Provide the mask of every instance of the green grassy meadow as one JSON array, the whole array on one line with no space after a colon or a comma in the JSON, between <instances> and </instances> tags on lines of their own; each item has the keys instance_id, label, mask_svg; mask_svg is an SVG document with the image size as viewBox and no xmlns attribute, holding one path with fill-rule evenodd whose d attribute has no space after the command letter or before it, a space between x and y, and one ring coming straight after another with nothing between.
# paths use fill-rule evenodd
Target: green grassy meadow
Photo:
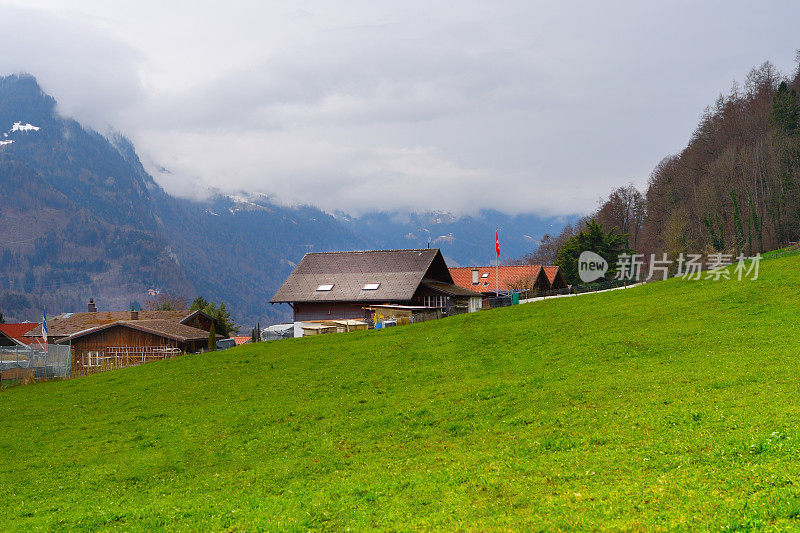
<instances>
[{"instance_id":1,"label":"green grassy meadow","mask_svg":"<svg viewBox=\"0 0 800 533\"><path fill-rule=\"evenodd\" d=\"M392 329L275 342L198 355L67 381L13 387L0 393L0 522L1 530L100 529L150 530L425 529L509 530L800 529L800 255L762 262L758 281L666 281L620 291L551 300Z\"/></svg>"}]
</instances>

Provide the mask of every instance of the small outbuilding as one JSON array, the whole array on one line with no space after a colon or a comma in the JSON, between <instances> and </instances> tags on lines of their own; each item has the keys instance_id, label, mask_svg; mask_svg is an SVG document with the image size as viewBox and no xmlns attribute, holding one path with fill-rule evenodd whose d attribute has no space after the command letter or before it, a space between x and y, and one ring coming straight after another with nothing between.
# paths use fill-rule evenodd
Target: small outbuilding
<instances>
[{"instance_id":1,"label":"small outbuilding","mask_svg":"<svg viewBox=\"0 0 800 533\"><path fill-rule=\"evenodd\" d=\"M147 362L185 353L196 353L208 347L209 332L194 327L162 319L151 319L149 320L122 320L80 331L59 340L59 344L71 345L73 368L77 370L107 366L118 367ZM223 337L217 334L218 340Z\"/></svg>"},{"instance_id":2,"label":"small outbuilding","mask_svg":"<svg viewBox=\"0 0 800 533\"><path fill-rule=\"evenodd\" d=\"M50 317L48 321L48 342L53 343L79 332L121 321L144 320L160 320L201 329L208 332L214 319L203 311L167 310L98 311L93 299L90 299L86 312L64 313ZM23 335L32 342L43 342L43 334L41 325L36 324Z\"/></svg>"}]
</instances>

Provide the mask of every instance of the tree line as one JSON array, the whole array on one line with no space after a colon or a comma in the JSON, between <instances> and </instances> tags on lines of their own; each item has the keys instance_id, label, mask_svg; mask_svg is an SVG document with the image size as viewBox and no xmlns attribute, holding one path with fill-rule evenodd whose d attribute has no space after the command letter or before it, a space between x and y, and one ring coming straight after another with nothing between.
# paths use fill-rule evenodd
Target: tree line
<instances>
[{"instance_id":1,"label":"tree line","mask_svg":"<svg viewBox=\"0 0 800 533\"><path fill-rule=\"evenodd\" d=\"M598 231L609 236L625 236L611 255L627 252L643 253L646 261L650 255L667 253L670 257L693 253L755 254L784 246L800 238L800 57L798 51L798 67L791 76L782 75L770 61L751 70L742 86L735 82L727 94L720 95L713 106L706 108L687 146L679 153L664 158L651 173L646 191L642 193L631 184L619 187L601 202L597 210L574 224L567 225L559 235L545 235L536 251L519 262L561 265L569 282L575 282L570 264L577 242L598 237Z\"/></svg>"}]
</instances>

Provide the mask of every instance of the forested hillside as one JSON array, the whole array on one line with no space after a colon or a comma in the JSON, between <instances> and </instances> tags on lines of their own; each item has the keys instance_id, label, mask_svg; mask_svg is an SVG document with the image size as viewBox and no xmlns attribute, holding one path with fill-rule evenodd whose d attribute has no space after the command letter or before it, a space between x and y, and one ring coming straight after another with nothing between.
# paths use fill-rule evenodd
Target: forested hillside
<instances>
[{"instance_id":1,"label":"forested hillside","mask_svg":"<svg viewBox=\"0 0 800 533\"><path fill-rule=\"evenodd\" d=\"M750 72L743 86L735 85L727 95L720 95L714 106L707 109L688 146L681 153L663 160L653 172L646 197L646 216L643 227L645 250L673 252L708 249L752 253L773 249L789 241L797 241L800 231L800 104L797 93L800 75L787 79L780 75L772 64L766 63Z\"/></svg>"},{"instance_id":2,"label":"forested hillside","mask_svg":"<svg viewBox=\"0 0 800 533\"><path fill-rule=\"evenodd\" d=\"M191 287L177 263L161 228L156 206L150 192L154 184L132 170L119 153L104 137L56 114L54 99L42 93L33 77L12 76L0 79L0 190L0 303L8 317L20 318L49 309L84 309L87 293L104 294L109 301L128 303L131 294L143 293L149 287L165 286L177 291L189 291Z\"/></svg>"},{"instance_id":3,"label":"forested hillside","mask_svg":"<svg viewBox=\"0 0 800 533\"><path fill-rule=\"evenodd\" d=\"M749 255L774 249L800 238L800 67L790 76L782 75L770 62L750 71L743 84L735 83L727 94L721 94L713 105L704 110L698 126L685 149L662 160L653 171L644 195L630 184L614 190L597 210L574 225L567 226L561 234L546 237L538 251L524 259L533 262L552 262L559 248L592 218L602 223L605 229L627 234L629 247L647 257L651 254L707 253L720 252Z\"/></svg>"}]
</instances>

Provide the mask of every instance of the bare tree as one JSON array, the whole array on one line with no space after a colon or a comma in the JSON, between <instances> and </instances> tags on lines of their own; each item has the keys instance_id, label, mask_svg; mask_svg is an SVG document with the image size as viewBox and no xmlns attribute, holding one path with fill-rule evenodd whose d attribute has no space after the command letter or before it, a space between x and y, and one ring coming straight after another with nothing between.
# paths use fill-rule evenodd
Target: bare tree
<instances>
[{"instance_id":1,"label":"bare tree","mask_svg":"<svg viewBox=\"0 0 800 533\"><path fill-rule=\"evenodd\" d=\"M615 229L618 234L629 234L628 244L630 248L636 250L642 228L645 220L646 208L645 198L637 188L631 183L626 186L620 187L613 191L593 216L595 220L603 225L606 230Z\"/></svg>"}]
</instances>

